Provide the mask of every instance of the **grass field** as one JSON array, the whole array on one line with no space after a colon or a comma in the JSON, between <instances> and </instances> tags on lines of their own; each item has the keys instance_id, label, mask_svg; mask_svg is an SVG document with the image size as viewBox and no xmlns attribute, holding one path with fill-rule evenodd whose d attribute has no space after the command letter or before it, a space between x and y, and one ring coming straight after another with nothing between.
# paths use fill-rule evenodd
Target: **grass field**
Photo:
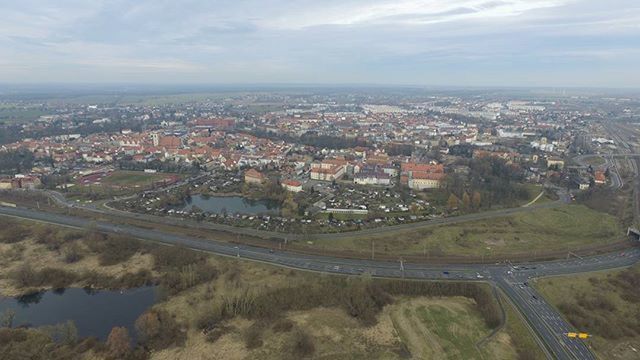
<instances>
[{"instance_id":1,"label":"grass field","mask_svg":"<svg viewBox=\"0 0 640 360\"><path fill-rule=\"evenodd\" d=\"M120 187L133 187L137 188L142 187L147 187L158 181L162 181L163 179L167 179L173 176L179 176L179 175L163 173L147 173L139 171L128 171L118 170L103 179L102 184Z\"/></svg>"},{"instance_id":2,"label":"grass field","mask_svg":"<svg viewBox=\"0 0 640 360\"><path fill-rule=\"evenodd\" d=\"M47 113L39 109L31 108L22 108L18 107L4 106L4 107L0 105L0 121L9 124L19 124L27 122L33 122L43 115L47 115Z\"/></svg>"},{"instance_id":3,"label":"grass field","mask_svg":"<svg viewBox=\"0 0 640 360\"><path fill-rule=\"evenodd\" d=\"M585 159L585 163L592 166L600 166L604 164L606 162L605 159L599 156L593 156Z\"/></svg>"},{"instance_id":4,"label":"grass field","mask_svg":"<svg viewBox=\"0 0 640 360\"><path fill-rule=\"evenodd\" d=\"M556 277L538 280L535 285L545 298L558 308L561 312L578 330L590 333L593 337L587 340L601 359L615 359L628 360L640 358L640 264L629 269L578 275L569 277Z\"/></svg>"},{"instance_id":5,"label":"grass field","mask_svg":"<svg viewBox=\"0 0 640 360\"><path fill-rule=\"evenodd\" d=\"M337 249L370 252L374 240L376 252L395 255L445 255L496 256L527 252L569 250L590 245L605 244L621 240L624 236L624 230L617 220L612 216L595 211L580 205L570 205L562 207L536 210L492 219L437 226L376 236L343 238L315 241L312 246L325 249Z\"/></svg>"},{"instance_id":6,"label":"grass field","mask_svg":"<svg viewBox=\"0 0 640 360\"><path fill-rule=\"evenodd\" d=\"M312 359L518 359L518 353L536 353L540 351L534 343L532 347L517 347L524 345L514 341L511 330L526 329L518 316L508 316L506 326L484 344L478 343L490 333L473 301L462 297L400 297L382 310L373 326L365 326L340 308L319 307L304 311L289 311L280 319L266 325L262 323L261 347L248 349L242 336L257 323L243 318L235 318L223 324L229 331L214 342L207 341L205 334L195 331L188 331L187 347L169 349L152 355L152 359L157 360L203 358L207 356L217 359L269 359L296 358L290 352L292 331L276 331L274 324L283 321L290 322L294 329L301 329L312 337L315 350ZM203 307L213 299L231 297L247 288L252 288L259 292L325 276L238 262L240 274L233 282L227 277L220 278L211 285L202 286L169 299L157 307L179 315L180 319L188 323L195 322Z\"/></svg>"},{"instance_id":7,"label":"grass field","mask_svg":"<svg viewBox=\"0 0 640 360\"><path fill-rule=\"evenodd\" d=\"M394 327L402 341L409 349L414 358L427 359L500 359L515 358L516 354L512 346L509 336L497 338L484 347L477 346L479 341L490 334L490 330L486 326L480 317L472 301L465 298L448 298L434 299L418 298L416 299L404 299L390 307L388 312L392 320Z\"/></svg>"}]
</instances>

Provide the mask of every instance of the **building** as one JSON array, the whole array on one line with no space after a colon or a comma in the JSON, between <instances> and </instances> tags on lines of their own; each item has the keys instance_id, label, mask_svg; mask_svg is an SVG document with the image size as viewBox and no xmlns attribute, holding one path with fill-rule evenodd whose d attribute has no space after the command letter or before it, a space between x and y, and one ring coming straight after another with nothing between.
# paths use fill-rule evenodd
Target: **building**
<instances>
[{"instance_id":1,"label":"building","mask_svg":"<svg viewBox=\"0 0 640 360\"><path fill-rule=\"evenodd\" d=\"M313 166L316 164L313 164L310 173L310 177L312 180L327 181L332 181L340 179L344 174L346 170L346 166L342 165L326 165L323 163L318 166Z\"/></svg>"},{"instance_id":2,"label":"building","mask_svg":"<svg viewBox=\"0 0 640 360\"><path fill-rule=\"evenodd\" d=\"M288 191L297 193L302 191L302 184L300 181L289 179L281 181L281 185L284 189Z\"/></svg>"},{"instance_id":3,"label":"building","mask_svg":"<svg viewBox=\"0 0 640 360\"><path fill-rule=\"evenodd\" d=\"M0 190L5 190L12 189L13 187L13 183L12 179L0 179Z\"/></svg>"},{"instance_id":4,"label":"building","mask_svg":"<svg viewBox=\"0 0 640 360\"><path fill-rule=\"evenodd\" d=\"M595 184L600 185L602 185L606 183L606 177L604 172L600 170L596 170L594 176L594 180Z\"/></svg>"},{"instance_id":5,"label":"building","mask_svg":"<svg viewBox=\"0 0 640 360\"><path fill-rule=\"evenodd\" d=\"M263 174L258 171L254 169L249 169L249 170L245 172L244 179L245 183L251 184L255 184L259 185L263 183L266 179L266 178Z\"/></svg>"},{"instance_id":6,"label":"building","mask_svg":"<svg viewBox=\"0 0 640 360\"><path fill-rule=\"evenodd\" d=\"M175 136L159 136L157 142L157 146L154 142L154 146L156 146L162 147L168 149L176 149L180 147L181 145L181 140L179 137ZM155 138L154 141L155 143Z\"/></svg>"},{"instance_id":7,"label":"building","mask_svg":"<svg viewBox=\"0 0 640 360\"><path fill-rule=\"evenodd\" d=\"M555 168L559 169L559 170L564 168L564 162L561 158L555 157L549 157L547 160L547 167L550 168Z\"/></svg>"},{"instance_id":8,"label":"building","mask_svg":"<svg viewBox=\"0 0 640 360\"><path fill-rule=\"evenodd\" d=\"M378 185L389 186L391 183L391 177L387 174L383 172L374 172L362 171L354 176L354 183L362 185Z\"/></svg>"},{"instance_id":9,"label":"building","mask_svg":"<svg viewBox=\"0 0 640 360\"><path fill-rule=\"evenodd\" d=\"M444 173L413 172L411 176L408 179L408 184L409 188L416 190L432 189L440 187L445 177Z\"/></svg>"},{"instance_id":10,"label":"building","mask_svg":"<svg viewBox=\"0 0 640 360\"><path fill-rule=\"evenodd\" d=\"M417 190L431 189L440 187L445 177L444 170L444 166L441 164L432 164L410 163L411 162L401 164L401 183L412 189Z\"/></svg>"}]
</instances>

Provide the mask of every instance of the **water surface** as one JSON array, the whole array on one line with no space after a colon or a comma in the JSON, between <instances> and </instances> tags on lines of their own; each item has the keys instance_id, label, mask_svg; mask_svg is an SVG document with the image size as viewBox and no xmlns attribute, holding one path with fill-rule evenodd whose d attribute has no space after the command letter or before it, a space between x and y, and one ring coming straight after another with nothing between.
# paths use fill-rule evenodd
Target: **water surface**
<instances>
[{"instance_id":1,"label":"water surface","mask_svg":"<svg viewBox=\"0 0 640 360\"><path fill-rule=\"evenodd\" d=\"M189 211L195 206L203 211L215 214L222 214L226 212L228 214L237 214L235 213L256 215L257 214L268 214L273 215L278 214L280 208L278 202L271 200L253 200L238 196L211 196L199 194L191 196L182 210Z\"/></svg>"},{"instance_id":2,"label":"water surface","mask_svg":"<svg viewBox=\"0 0 640 360\"><path fill-rule=\"evenodd\" d=\"M15 298L0 297L0 314L4 313L6 309L13 309L16 314L13 324L14 327L24 325L35 327L46 325L53 325L72 320L77 328L79 337L96 337L105 341L111 329L116 326L123 326L128 328L131 336L135 336L134 323L137 318L156 302L156 287L142 287L123 291L93 291L80 288L72 288L60 290L53 290Z\"/></svg>"}]
</instances>

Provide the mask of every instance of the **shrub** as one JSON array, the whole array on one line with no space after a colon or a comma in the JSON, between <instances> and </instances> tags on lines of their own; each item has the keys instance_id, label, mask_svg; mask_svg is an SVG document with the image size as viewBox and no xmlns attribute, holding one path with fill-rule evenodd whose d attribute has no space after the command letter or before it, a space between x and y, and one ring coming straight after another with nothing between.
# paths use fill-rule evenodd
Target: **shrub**
<instances>
[{"instance_id":1,"label":"shrub","mask_svg":"<svg viewBox=\"0 0 640 360\"><path fill-rule=\"evenodd\" d=\"M24 240L31 235L30 229L22 225L10 220L6 220L2 224L3 229L0 235L0 242L5 243L14 243L19 242Z\"/></svg>"},{"instance_id":2,"label":"shrub","mask_svg":"<svg viewBox=\"0 0 640 360\"><path fill-rule=\"evenodd\" d=\"M277 333L280 332L287 332L291 331L294 325L294 324L291 320L287 319L281 319L277 321L276 321L272 327L272 330Z\"/></svg>"},{"instance_id":3,"label":"shrub","mask_svg":"<svg viewBox=\"0 0 640 360\"><path fill-rule=\"evenodd\" d=\"M254 349L262 346L263 342L262 337L263 328L262 324L254 323L246 330L244 334L244 338L245 344L248 349Z\"/></svg>"},{"instance_id":4,"label":"shrub","mask_svg":"<svg viewBox=\"0 0 640 360\"><path fill-rule=\"evenodd\" d=\"M137 333L141 336L140 341L147 347L156 351L164 349L174 345L179 345L183 343L185 339L185 335L182 331L172 315L165 311L157 310L153 309L143 314L137 319L135 324Z\"/></svg>"},{"instance_id":5,"label":"shrub","mask_svg":"<svg viewBox=\"0 0 640 360\"><path fill-rule=\"evenodd\" d=\"M301 329L297 328L293 335L292 340L292 348L293 352L296 357L307 357L312 355L315 351L315 347L311 337L305 332Z\"/></svg>"},{"instance_id":6,"label":"shrub","mask_svg":"<svg viewBox=\"0 0 640 360\"><path fill-rule=\"evenodd\" d=\"M72 243L64 248L62 254L65 262L71 264L69 263L73 263L77 262L82 259L82 256L80 248L78 244L76 243Z\"/></svg>"},{"instance_id":7,"label":"shrub","mask_svg":"<svg viewBox=\"0 0 640 360\"><path fill-rule=\"evenodd\" d=\"M122 359L126 357L130 352L130 346L131 340L127 329L123 327L114 327L111 331L109 335L106 343L108 350L108 354L110 358L117 359Z\"/></svg>"},{"instance_id":8,"label":"shrub","mask_svg":"<svg viewBox=\"0 0 640 360\"><path fill-rule=\"evenodd\" d=\"M107 266L118 264L128 260L136 253L144 250L143 244L139 241L132 238L121 236L106 236L103 234L93 232L88 235L86 242L90 250L94 253L98 254L100 265Z\"/></svg>"},{"instance_id":9,"label":"shrub","mask_svg":"<svg viewBox=\"0 0 640 360\"><path fill-rule=\"evenodd\" d=\"M154 258L154 267L158 270L173 268L181 268L196 263L206 261L206 256L195 251L183 247L175 246L156 246L151 252Z\"/></svg>"}]
</instances>

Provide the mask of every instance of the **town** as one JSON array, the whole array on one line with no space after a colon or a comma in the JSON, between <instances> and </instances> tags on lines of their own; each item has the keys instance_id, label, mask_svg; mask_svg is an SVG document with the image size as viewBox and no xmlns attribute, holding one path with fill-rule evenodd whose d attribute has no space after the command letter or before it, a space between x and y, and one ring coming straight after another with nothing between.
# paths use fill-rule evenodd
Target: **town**
<instances>
[{"instance_id":1,"label":"town","mask_svg":"<svg viewBox=\"0 0 640 360\"><path fill-rule=\"evenodd\" d=\"M85 105L61 103L9 102L4 105L41 113L37 121L24 123L7 117L2 124L6 143L0 146L0 165L5 176L0 179L0 189L45 189L56 191L81 204L98 203L126 211L186 218L273 231L338 232L425 220L504 207L516 207L556 197L559 188L576 193L619 181L615 164L605 158L591 155L615 152L615 144L594 120L605 118L605 111L617 111L620 116L631 116L632 99L602 99L590 97L533 97L527 99L455 94L421 96L413 94L391 98L345 94L256 94L233 94L181 104L106 104Z\"/></svg>"}]
</instances>

